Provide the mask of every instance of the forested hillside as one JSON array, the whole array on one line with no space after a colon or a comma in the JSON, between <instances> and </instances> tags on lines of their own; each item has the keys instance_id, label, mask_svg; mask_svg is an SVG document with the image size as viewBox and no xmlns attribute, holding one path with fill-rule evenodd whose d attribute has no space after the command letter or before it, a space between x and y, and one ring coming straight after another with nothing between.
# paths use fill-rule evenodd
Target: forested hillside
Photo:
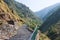
<instances>
[{"instance_id":1,"label":"forested hillside","mask_svg":"<svg viewBox=\"0 0 60 40\"><path fill-rule=\"evenodd\" d=\"M8 5L11 10L12 8L13 12L15 10L20 17L22 18L26 25L27 24L30 28L35 29L33 28L37 25L38 27L41 23L40 19L34 15L32 11L27 7L23 4L17 2L13 0L4 0Z\"/></svg>"},{"instance_id":2,"label":"forested hillside","mask_svg":"<svg viewBox=\"0 0 60 40\"><path fill-rule=\"evenodd\" d=\"M48 35L51 39L52 40L60 40L60 6L59 6L55 8L56 10L53 9L53 11L51 15L45 20L47 21L43 21L45 22L41 25L40 30L44 33ZM49 13L50 13L50 12L49 11Z\"/></svg>"}]
</instances>

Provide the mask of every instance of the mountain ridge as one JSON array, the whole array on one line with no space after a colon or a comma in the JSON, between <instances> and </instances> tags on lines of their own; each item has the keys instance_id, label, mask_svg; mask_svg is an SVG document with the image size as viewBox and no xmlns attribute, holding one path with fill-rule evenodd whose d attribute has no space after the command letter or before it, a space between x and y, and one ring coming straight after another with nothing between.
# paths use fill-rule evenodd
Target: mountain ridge
<instances>
[{"instance_id":1,"label":"mountain ridge","mask_svg":"<svg viewBox=\"0 0 60 40\"><path fill-rule=\"evenodd\" d=\"M40 29L44 34L45 31L46 35L48 35L49 36L51 40L60 40L60 34L59 36L60 32L59 29L60 31L60 26L59 28L60 24L60 5L58 6L56 7L58 8L53 9L52 12L48 12L52 14L48 16L41 26Z\"/></svg>"},{"instance_id":2,"label":"mountain ridge","mask_svg":"<svg viewBox=\"0 0 60 40\"><path fill-rule=\"evenodd\" d=\"M50 10L52 12L54 10L56 10L56 8L60 7L60 3L57 3L53 5L43 9L42 10L35 13L36 15L40 17L43 21L47 19L46 18L50 15L52 14L50 13L49 15Z\"/></svg>"}]
</instances>

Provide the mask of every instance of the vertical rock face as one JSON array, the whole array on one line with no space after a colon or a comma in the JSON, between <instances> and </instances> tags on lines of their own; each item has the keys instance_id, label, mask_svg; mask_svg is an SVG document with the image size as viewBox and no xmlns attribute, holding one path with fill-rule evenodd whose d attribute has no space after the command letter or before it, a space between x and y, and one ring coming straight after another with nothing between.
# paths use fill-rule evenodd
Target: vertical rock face
<instances>
[{"instance_id":1,"label":"vertical rock face","mask_svg":"<svg viewBox=\"0 0 60 40\"><path fill-rule=\"evenodd\" d=\"M9 9L8 5L3 1L5 0L0 0L0 39L8 39L16 34L19 27L20 26L23 24L20 20L21 20L17 14L16 13L16 12L10 9ZM19 26L19 24L20 24L20 25Z\"/></svg>"}]
</instances>

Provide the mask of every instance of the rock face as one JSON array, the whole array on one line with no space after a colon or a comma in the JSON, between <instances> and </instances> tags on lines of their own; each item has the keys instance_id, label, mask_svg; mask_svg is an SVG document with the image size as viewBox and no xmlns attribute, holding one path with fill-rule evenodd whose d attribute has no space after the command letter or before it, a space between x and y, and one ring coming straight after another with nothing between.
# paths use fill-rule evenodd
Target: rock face
<instances>
[{"instance_id":1,"label":"rock face","mask_svg":"<svg viewBox=\"0 0 60 40\"><path fill-rule=\"evenodd\" d=\"M20 25L21 26L23 23L22 22L24 21L20 21L21 19L20 18L16 13L16 12L10 9L9 9L8 5L3 1L5 0L0 0L0 39L4 39L2 40L7 39L8 39L13 36L16 35L17 31Z\"/></svg>"}]
</instances>

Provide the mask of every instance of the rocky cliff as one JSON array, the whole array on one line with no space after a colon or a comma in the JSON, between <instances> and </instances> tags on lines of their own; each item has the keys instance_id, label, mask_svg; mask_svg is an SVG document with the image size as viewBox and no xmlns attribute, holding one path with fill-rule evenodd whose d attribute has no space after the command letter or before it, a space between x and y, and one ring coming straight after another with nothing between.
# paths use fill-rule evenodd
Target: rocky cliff
<instances>
[{"instance_id":1,"label":"rocky cliff","mask_svg":"<svg viewBox=\"0 0 60 40\"><path fill-rule=\"evenodd\" d=\"M4 0L0 0L0 39L8 39L16 34L19 27L23 25L23 20L19 17L15 11L10 9L6 3L5 4Z\"/></svg>"}]
</instances>

